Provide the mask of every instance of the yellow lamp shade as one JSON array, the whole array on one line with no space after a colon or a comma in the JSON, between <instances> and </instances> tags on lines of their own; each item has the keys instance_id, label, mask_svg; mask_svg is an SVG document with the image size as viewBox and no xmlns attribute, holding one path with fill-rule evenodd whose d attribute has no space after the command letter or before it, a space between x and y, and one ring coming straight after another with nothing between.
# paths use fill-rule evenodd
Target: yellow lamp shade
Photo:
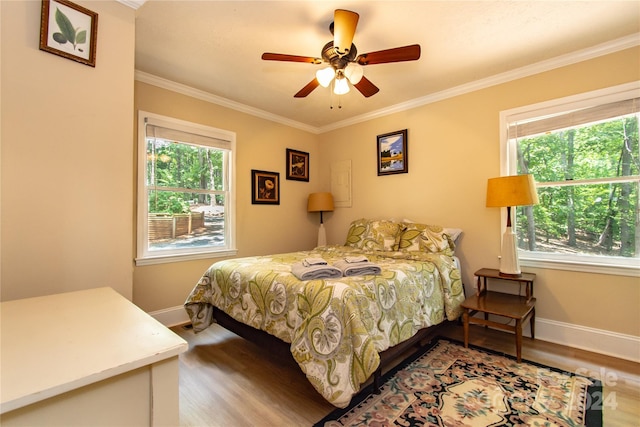
<instances>
[{"instance_id":1,"label":"yellow lamp shade","mask_svg":"<svg viewBox=\"0 0 640 427\"><path fill-rule=\"evenodd\" d=\"M308 198L308 206L307 208L308 212L328 212L334 210L334 204L332 194L328 192L319 192L310 194Z\"/></svg>"},{"instance_id":2,"label":"yellow lamp shade","mask_svg":"<svg viewBox=\"0 0 640 427\"><path fill-rule=\"evenodd\" d=\"M488 179L486 202L486 207L502 207L535 205L539 202L534 180L532 175L518 175L514 176L507 176Z\"/></svg>"}]
</instances>

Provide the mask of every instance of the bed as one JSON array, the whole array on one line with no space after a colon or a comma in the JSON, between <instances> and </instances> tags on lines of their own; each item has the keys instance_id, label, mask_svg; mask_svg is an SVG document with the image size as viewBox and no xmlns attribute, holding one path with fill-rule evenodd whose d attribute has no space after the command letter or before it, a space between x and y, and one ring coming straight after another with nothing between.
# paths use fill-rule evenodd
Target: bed
<instances>
[{"instance_id":1,"label":"bed","mask_svg":"<svg viewBox=\"0 0 640 427\"><path fill-rule=\"evenodd\" d=\"M454 256L456 230L441 227L402 221L360 219L351 223L345 244L322 246L310 251L232 259L217 262L208 268L185 301L185 307L196 334L216 322L246 338L253 339L266 346L272 337L287 345L291 354L316 390L328 401L338 407L346 407L361 387L379 368L382 357L403 343L412 342L437 325L460 316L464 292L459 269ZM364 260L367 266L379 269L379 274L369 274L300 280L301 274L296 268L313 260L324 260L327 267L344 264L345 260Z\"/></svg>"}]
</instances>

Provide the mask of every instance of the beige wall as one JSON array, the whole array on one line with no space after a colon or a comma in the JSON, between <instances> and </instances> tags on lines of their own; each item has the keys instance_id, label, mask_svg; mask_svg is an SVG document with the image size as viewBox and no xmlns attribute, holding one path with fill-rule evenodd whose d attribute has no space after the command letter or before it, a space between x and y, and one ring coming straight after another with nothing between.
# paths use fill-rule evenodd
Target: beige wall
<instances>
[{"instance_id":1,"label":"beige wall","mask_svg":"<svg viewBox=\"0 0 640 427\"><path fill-rule=\"evenodd\" d=\"M1 171L1 300L7 300L110 285L129 299L132 295L132 203L132 170L133 94L135 10L114 1L76 1L81 5L98 13L97 64L94 68L39 50L40 1L1 1L1 10L2 103L1 129L2 166Z\"/></svg>"},{"instance_id":2,"label":"beige wall","mask_svg":"<svg viewBox=\"0 0 640 427\"><path fill-rule=\"evenodd\" d=\"M311 191L328 191L329 187L323 187L320 178L320 164L318 136L216 105L141 82L135 82L135 109L159 114L206 125L236 133L237 158L236 163L237 191L237 240L238 256L248 256L273 253L280 253L313 248L316 242L319 215L306 213L307 196ZM147 311L153 311L181 305L204 271L210 264L220 258L136 267L134 273L134 302ZM251 205L251 168L280 173L280 205ZM286 180L286 148L292 148L310 153L310 182Z\"/></svg>"},{"instance_id":3,"label":"beige wall","mask_svg":"<svg viewBox=\"0 0 640 427\"><path fill-rule=\"evenodd\" d=\"M500 174L499 111L633 81L640 80L640 49L636 48L416 108L321 135L322 153L328 156L324 165L322 181L329 181L329 166L333 161L351 159L353 178L353 207L340 208L327 216L328 243L342 243L351 220L362 217L388 217L405 218L464 229L457 253L462 262L464 280L468 291L472 291L473 272L482 267L497 267L500 250L500 210L485 208L486 180ZM640 282L639 278L524 268L538 274L534 291L538 299L537 315L541 318L636 336L640 336ZM378 177L376 169L376 135L408 128L409 173Z\"/></svg>"},{"instance_id":4,"label":"beige wall","mask_svg":"<svg viewBox=\"0 0 640 427\"><path fill-rule=\"evenodd\" d=\"M282 252L310 248L315 241L317 217L303 213L306 196L310 191L327 190L330 185L330 166L335 160L352 160L353 202L352 208L338 208L325 216L329 243L342 243L351 220L362 217L384 217L405 218L464 229L457 254L461 258L467 291L472 293L473 272L482 267L497 267L500 250L500 210L485 208L486 179L500 174L498 114L502 110L624 83L640 79L638 57L640 49L636 48L445 100L320 135L309 134L142 83L136 83L136 108L198 122L238 132L238 238L239 256ZM640 337L640 289L637 278L527 268L538 275L535 286L540 318ZM213 259L135 268L134 278L134 301L149 311L180 305L201 274ZM284 176L284 154L286 146L311 152L311 183L282 180L282 206L258 206L250 204L249 169L254 168L278 171ZM376 135L405 128L409 131L409 174L378 177L376 169ZM284 230L298 230L288 235Z\"/></svg>"},{"instance_id":5,"label":"beige wall","mask_svg":"<svg viewBox=\"0 0 640 427\"><path fill-rule=\"evenodd\" d=\"M135 245L135 113L140 109L237 132L237 169L238 257L310 248L315 244L318 217L304 211L308 193L329 189L331 162L350 158L353 166L353 205L324 215L330 243L342 243L350 221L360 217L399 217L464 228L459 250L467 286L471 283L473 271L481 267L496 267L500 248L500 211L483 207L486 179L499 174L498 111L640 79L636 48L409 110L321 135L315 135L142 83L136 83L134 109L134 10L116 2L77 1L100 14L96 69L38 50L40 1L1 2L1 149L1 299L5 300L110 285L149 312L179 306L212 259L133 268ZM637 278L537 269L528 269L537 273L538 317L640 337L640 289ZM409 130L409 174L378 177L375 168L375 135L405 128ZM281 206L250 204L250 169L275 171L281 174ZM294 148L311 153L311 182L285 180L285 148Z\"/></svg>"}]
</instances>

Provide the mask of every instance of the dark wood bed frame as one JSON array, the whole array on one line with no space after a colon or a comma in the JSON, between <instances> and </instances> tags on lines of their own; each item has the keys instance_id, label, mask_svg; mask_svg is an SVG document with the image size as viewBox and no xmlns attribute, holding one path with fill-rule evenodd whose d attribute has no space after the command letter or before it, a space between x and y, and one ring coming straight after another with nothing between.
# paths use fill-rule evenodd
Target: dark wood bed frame
<instances>
[{"instance_id":1,"label":"dark wood bed frame","mask_svg":"<svg viewBox=\"0 0 640 427\"><path fill-rule=\"evenodd\" d=\"M213 316L216 322L221 326L230 331L268 351L281 357L293 357L290 351L290 344L285 342L274 336L264 331L251 327L236 320L218 308L213 307ZM401 354L406 351L411 347L419 348L429 342L437 335L440 328L448 322L446 319L443 323L422 329L411 338L388 349L380 353L381 362L372 379L374 390L378 392L383 371L384 366L386 371L394 367L388 365Z\"/></svg>"}]
</instances>

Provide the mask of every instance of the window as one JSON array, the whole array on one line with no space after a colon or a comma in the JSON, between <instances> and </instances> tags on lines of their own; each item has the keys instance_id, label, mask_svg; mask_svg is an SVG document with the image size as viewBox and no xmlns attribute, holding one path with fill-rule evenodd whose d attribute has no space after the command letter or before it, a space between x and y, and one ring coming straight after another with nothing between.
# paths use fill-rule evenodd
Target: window
<instances>
[{"instance_id":1,"label":"window","mask_svg":"<svg viewBox=\"0 0 640 427\"><path fill-rule=\"evenodd\" d=\"M530 207L518 207L515 211L515 226L518 239L519 256L523 265L629 275L640 275L640 152L638 142L638 124L640 103L638 82L626 85L527 107L501 112L503 154L503 175L532 174L536 181L540 204Z\"/></svg>"},{"instance_id":2,"label":"window","mask_svg":"<svg viewBox=\"0 0 640 427\"><path fill-rule=\"evenodd\" d=\"M138 202L137 265L141 265L235 254L235 180L234 167L235 133L141 111L138 120Z\"/></svg>"}]
</instances>

